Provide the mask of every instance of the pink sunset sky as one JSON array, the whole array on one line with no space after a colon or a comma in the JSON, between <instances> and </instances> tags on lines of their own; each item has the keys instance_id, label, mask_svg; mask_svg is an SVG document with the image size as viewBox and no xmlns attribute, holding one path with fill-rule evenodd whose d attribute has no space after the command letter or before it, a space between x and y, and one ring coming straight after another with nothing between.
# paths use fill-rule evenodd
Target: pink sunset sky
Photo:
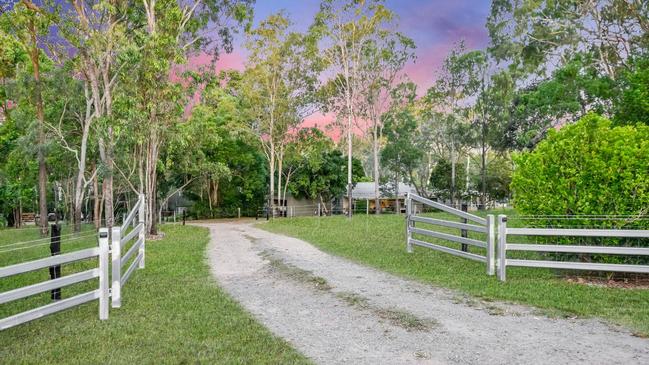
<instances>
[{"instance_id":1,"label":"pink sunset sky","mask_svg":"<svg viewBox=\"0 0 649 365\"><path fill-rule=\"evenodd\" d=\"M414 40L416 45L416 60L406 65L405 71L409 78L417 84L421 93L433 84L440 65L450 49L460 40L464 40L468 49L484 49L489 41L485 25L491 1L483 0L386 0L386 5L398 15L399 30ZM319 0L258 0L254 8L255 23L280 10L286 11L295 23L295 30L306 31L319 7ZM229 54L222 54L216 65L218 70L232 68L242 70L246 59L246 50L242 47L243 37L238 36L235 41L234 51ZM304 126L317 126L324 127L333 117L316 113L305 120ZM192 59L190 66L208 64L210 59L206 56Z\"/></svg>"}]
</instances>

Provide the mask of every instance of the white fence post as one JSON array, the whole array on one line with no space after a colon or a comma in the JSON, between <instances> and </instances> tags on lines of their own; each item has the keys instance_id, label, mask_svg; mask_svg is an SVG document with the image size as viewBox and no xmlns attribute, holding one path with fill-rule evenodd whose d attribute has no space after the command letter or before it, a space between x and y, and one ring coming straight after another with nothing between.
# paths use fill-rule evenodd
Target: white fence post
<instances>
[{"instance_id":1,"label":"white fence post","mask_svg":"<svg viewBox=\"0 0 649 365\"><path fill-rule=\"evenodd\" d=\"M112 274L111 294L112 300L111 304L113 308L117 308L121 307L121 227L112 227L111 248Z\"/></svg>"},{"instance_id":2,"label":"white fence post","mask_svg":"<svg viewBox=\"0 0 649 365\"><path fill-rule=\"evenodd\" d=\"M411 241L412 236L411 227L412 201L408 192L406 195L406 232L407 248L407 252L412 254L413 250L413 249Z\"/></svg>"},{"instance_id":3,"label":"white fence post","mask_svg":"<svg viewBox=\"0 0 649 365\"><path fill-rule=\"evenodd\" d=\"M99 320L107 320L109 315L109 289L108 254L109 250L108 237L108 228L100 228L99 233L99 286Z\"/></svg>"},{"instance_id":4,"label":"white fence post","mask_svg":"<svg viewBox=\"0 0 649 365\"><path fill-rule=\"evenodd\" d=\"M140 203L139 207L138 218L140 224L142 224L142 228L139 234L139 239L143 241L139 249L139 253L141 257L139 264L139 268L141 269L145 268L145 247L146 233L145 214L145 210L146 202L144 194L140 194L139 199L139 203Z\"/></svg>"},{"instance_id":5,"label":"white fence post","mask_svg":"<svg viewBox=\"0 0 649 365\"><path fill-rule=\"evenodd\" d=\"M499 255L498 264L498 279L504 282L506 279L506 257L507 235L507 215L498 215L498 257Z\"/></svg>"},{"instance_id":6,"label":"white fence post","mask_svg":"<svg viewBox=\"0 0 649 365\"><path fill-rule=\"evenodd\" d=\"M489 214L491 215L487 215L487 242L486 253L487 275L495 275L495 244L496 246L495 237L495 219L494 215Z\"/></svg>"}]
</instances>

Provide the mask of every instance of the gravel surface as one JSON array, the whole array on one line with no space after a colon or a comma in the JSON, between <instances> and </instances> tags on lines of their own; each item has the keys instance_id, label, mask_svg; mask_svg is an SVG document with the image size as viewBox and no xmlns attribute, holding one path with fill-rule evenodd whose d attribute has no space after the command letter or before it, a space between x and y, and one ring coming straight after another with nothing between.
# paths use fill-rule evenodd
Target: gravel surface
<instances>
[{"instance_id":1,"label":"gravel surface","mask_svg":"<svg viewBox=\"0 0 649 365\"><path fill-rule=\"evenodd\" d=\"M324 253L307 242L260 230L247 223L226 222L200 224L210 229L211 237L208 255L213 274L224 289L234 297L275 334L284 338L314 362L325 364L456 364L649 364L649 340L632 336L628 331L594 319L558 319L545 317L532 308L475 299L457 292L407 280Z\"/></svg>"}]
</instances>

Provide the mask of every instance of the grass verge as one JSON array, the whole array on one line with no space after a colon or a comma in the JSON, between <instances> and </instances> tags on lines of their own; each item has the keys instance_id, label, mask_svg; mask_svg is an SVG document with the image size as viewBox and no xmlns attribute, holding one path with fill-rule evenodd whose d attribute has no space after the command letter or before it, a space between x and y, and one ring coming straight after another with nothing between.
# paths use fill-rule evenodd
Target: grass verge
<instances>
[{"instance_id":1,"label":"grass verge","mask_svg":"<svg viewBox=\"0 0 649 365\"><path fill-rule=\"evenodd\" d=\"M309 363L305 358L284 341L274 336L220 289L212 278L204 256L208 237L207 229L194 227L164 226L165 236L164 240L147 242L146 268L135 272L123 290L122 309L111 309L109 321L98 321L96 302L87 304L0 332L0 358L3 363L215 363L223 364L262 363L270 364L287 363ZM64 298L72 294L64 288ZM6 265L0 260L0 266Z\"/></svg>"},{"instance_id":2,"label":"grass verge","mask_svg":"<svg viewBox=\"0 0 649 365\"><path fill-rule=\"evenodd\" d=\"M484 264L416 246L414 254L407 254L405 250L405 224L403 216L384 215L378 216L357 215L352 220L342 217L277 219L271 222L259 224L259 228L299 238L310 242L324 251L350 259L388 272L429 283L458 290L484 299L502 300L534 306L553 316L570 316L599 317L627 326L642 337L649 333L649 289L626 289L588 286L567 282L548 269L508 268L507 283L501 283L494 277L486 276Z\"/></svg>"}]
</instances>

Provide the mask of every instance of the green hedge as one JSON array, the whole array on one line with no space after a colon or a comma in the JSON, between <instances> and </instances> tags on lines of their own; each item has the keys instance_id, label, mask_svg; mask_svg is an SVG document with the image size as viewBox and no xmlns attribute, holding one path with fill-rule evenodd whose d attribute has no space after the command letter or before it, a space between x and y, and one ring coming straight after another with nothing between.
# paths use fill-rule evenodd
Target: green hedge
<instances>
[{"instance_id":1,"label":"green hedge","mask_svg":"<svg viewBox=\"0 0 649 365\"><path fill-rule=\"evenodd\" d=\"M649 126L643 125L613 127L610 120L594 114L589 114L576 123L549 132L547 138L532 151L521 153L514 156L515 168L512 178L512 188L516 210L524 215L581 215L580 219L568 219L548 218L527 220L528 226L648 229L649 197ZM576 243L614 245L649 245L648 241L615 239L609 240L567 239L560 239L558 243L572 244ZM605 258L593 256L591 260L602 262L638 262L642 259ZM609 216L632 215L636 218L594 218L593 216ZM558 238L550 238L556 243Z\"/></svg>"}]
</instances>

